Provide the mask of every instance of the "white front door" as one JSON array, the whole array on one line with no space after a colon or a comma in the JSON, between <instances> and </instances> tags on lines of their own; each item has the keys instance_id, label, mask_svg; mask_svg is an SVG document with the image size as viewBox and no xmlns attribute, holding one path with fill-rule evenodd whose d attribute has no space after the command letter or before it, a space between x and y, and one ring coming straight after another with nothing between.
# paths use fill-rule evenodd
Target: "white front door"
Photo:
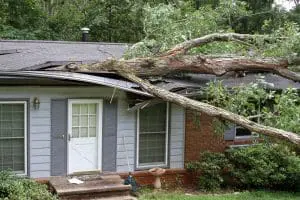
<instances>
[{"instance_id":1,"label":"white front door","mask_svg":"<svg viewBox=\"0 0 300 200\"><path fill-rule=\"evenodd\" d=\"M81 171L101 170L102 148L102 108L103 104L102 100L93 100L78 99L74 100L69 100L68 107L68 170L68 174Z\"/></svg>"}]
</instances>

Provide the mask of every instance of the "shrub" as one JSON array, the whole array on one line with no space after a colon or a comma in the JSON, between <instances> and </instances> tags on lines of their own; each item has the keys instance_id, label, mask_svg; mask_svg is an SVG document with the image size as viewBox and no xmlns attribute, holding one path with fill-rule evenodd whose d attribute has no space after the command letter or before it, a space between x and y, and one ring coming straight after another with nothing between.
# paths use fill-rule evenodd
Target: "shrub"
<instances>
[{"instance_id":1,"label":"shrub","mask_svg":"<svg viewBox=\"0 0 300 200\"><path fill-rule=\"evenodd\" d=\"M220 153L217 153L205 152L201 154L201 161L192 162L188 163L186 167L190 170L199 173L200 175L198 179L198 185L200 189L205 190L213 191L215 190L219 190L224 182L224 173L225 173L224 169L229 169L230 165L227 158L226 158L224 154Z\"/></svg>"},{"instance_id":2,"label":"shrub","mask_svg":"<svg viewBox=\"0 0 300 200\"><path fill-rule=\"evenodd\" d=\"M198 184L200 189L209 190L211 191L220 189L220 187L227 186L242 188L253 188L274 189L287 190L300 191L300 157L290 150L289 147L281 145L267 145L264 144L260 145L230 149L225 154L221 153L216 153L206 152L201 154L201 160L193 162L187 164L186 168L198 173Z\"/></svg>"},{"instance_id":3,"label":"shrub","mask_svg":"<svg viewBox=\"0 0 300 200\"><path fill-rule=\"evenodd\" d=\"M56 196L55 198L47 189L47 186L45 185L40 184L30 179L22 177L17 176L10 172L5 171L1 171L0 174L0 199L15 200L56 200Z\"/></svg>"},{"instance_id":4,"label":"shrub","mask_svg":"<svg viewBox=\"0 0 300 200\"><path fill-rule=\"evenodd\" d=\"M231 149L226 152L226 156L229 160L233 167L231 171L231 175L237 180L238 186L242 187L253 188L272 188L291 189L295 190L300 184L300 158L286 146L280 145L258 145L256 146L252 146L245 148Z\"/></svg>"}]
</instances>

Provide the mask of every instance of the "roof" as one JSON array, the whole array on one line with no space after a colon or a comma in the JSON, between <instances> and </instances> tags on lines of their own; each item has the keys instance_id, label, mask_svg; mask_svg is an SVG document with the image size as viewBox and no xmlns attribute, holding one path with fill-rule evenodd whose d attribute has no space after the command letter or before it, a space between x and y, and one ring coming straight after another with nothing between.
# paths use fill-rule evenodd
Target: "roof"
<instances>
[{"instance_id":1,"label":"roof","mask_svg":"<svg viewBox=\"0 0 300 200\"><path fill-rule=\"evenodd\" d=\"M5 81L22 79L31 77L36 78L40 78L55 81L74 81L97 85L103 85L142 95L153 96L139 89L137 85L131 82L117 78L113 78L102 76L95 76L87 74L67 72L51 71L37 71L47 67L63 65L71 62L82 63L88 63L98 61L103 61L109 58L120 58L128 47L128 44L83 42L48 41L4 40L0 40L0 78L4 79Z\"/></svg>"},{"instance_id":2,"label":"roof","mask_svg":"<svg viewBox=\"0 0 300 200\"><path fill-rule=\"evenodd\" d=\"M108 58L120 58L128 47L128 45L126 44L85 42L74 42L54 41L10 40L0 40L0 71L14 71L19 70L24 68L29 69L33 69L40 66L59 65L66 64L70 62L75 62L86 63L105 60Z\"/></svg>"},{"instance_id":3,"label":"roof","mask_svg":"<svg viewBox=\"0 0 300 200\"><path fill-rule=\"evenodd\" d=\"M191 78L189 82L197 83L196 82L202 81L208 83L206 82L217 80L222 81L223 84L228 87L233 87L247 85L251 83L261 83L263 78L264 82L264 86L267 88L273 89L277 89L294 88L296 88L300 89L300 83L296 82L293 81L272 73L266 73L268 72L264 73L246 73L246 75L241 77L237 77L236 78L235 73L231 74L229 73L220 77L218 77L214 75L202 75L204 74L199 75L199 74L195 75L191 75L190 74Z\"/></svg>"},{"instance_id":4,"label":"roof","mask_svg":"<svg viewBox=\"0 0 300 200\"><path fill-rule=\"evenodd\" d=\"M124 80L119 76L111 77L107 74L88 74L67 72L51 71L40 71L49 67L64 65L72 62L81 63L89 63L97 61L103 61L109 58L120 58L128 48L128 44L116 43L77 42L54 41L6 40L0 40L0 77L4 81L9 80L9 77L24 78L32 77L37 79L37 84L40 79L56 81L58 85L63 81L74 81L80 83L102 85L113 87L141 95L152 96L143 91L134 83ZM231 87L244 85L258 81L259 75L252 73L248 73L243 77L236 77L236 73L229 73L220 77L214 75L204 74L189 74L179 77L172 77L156 80L149 80L154 84L165 89L183 94L187 94L189 90L194 92L206 86L208 82L216 80L221 80L226 87ZM281 89L291 87L300 89L300 84L270 73L263 73L266 88Z\"/></svg>"},{"instance_id":5,"label":"roof","mask_svg":"<svg viewBox=\"0 0 300 200\"><path fill-rule=\"evenodd\" d=\"M198 90L206 86L209 82L214 81L222 81L223 85L230 88L240 86L247 85L251 83L258 83L263 84L263 86L270 89L274 89L278 90L288 88L295 88L300 89L300 83L290 80L272 73L259 73L261 74L253 73L248 73L243 77L236 77L234 73L229 73L222 76L218 76L207 74L188 74L183 77L173 77L165 79L157 83L156 85L165 89L172 91L177 91L185 89L191 89Z\"/></svg>"},{"instance_id":6,"label":"roof","mask_svg":"<svg viewBox=\"0 0 300 200\"><path fill-rule=\"evenodd\" d=\"M85 83L90 83L98 85L103 85L105 86L117 88L126 91L131 92L142 95L149 96L153 96L145 92L138 89L138 85L134 83L128 81L116 79L105 77L91 75L79 73L70 72L46 71L16 71L14 72L0 72L0 77L2 76L6 76L27 77L49 78L54 78L58 80L64 80L77 81Z\"/></svg>"}]
</instances>

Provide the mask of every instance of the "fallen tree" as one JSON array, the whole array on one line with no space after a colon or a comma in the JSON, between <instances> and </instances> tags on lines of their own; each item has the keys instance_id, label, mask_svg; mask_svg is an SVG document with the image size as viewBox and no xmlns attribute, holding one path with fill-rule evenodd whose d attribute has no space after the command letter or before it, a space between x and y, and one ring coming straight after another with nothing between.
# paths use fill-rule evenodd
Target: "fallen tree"
<instances>
[{"instance_id":1,"label":"fallen tree","mask_svg":"<svg viewBox=\"0 0 300 200\"><path fill-rule=\"evenodd\" d=\"M229 33L224 34L212 34L185 42L175 46L174 48L159 56L146 58L138 58L127 60L117 60L113 59L102 62L97 62L92 64L80 65L73 64L49 69L50 70L56 70L80 72L114 72L127 79L140 85L142 89L155 96L167 101L175 103L189 109L205 113L212 116L237 124L252 131L291 142L300 146L300 136L294 133L262 125L249 120L247 118L217 107L205 103L190 99L178 94L173 93L153 85L143 78L154 76L162 76L174 73L183 72L198 73L213 74L219 76L231 71L242 71L271 72L287 78L294 81L300 82L300 75L289 70L288 67L293 65L295 66L300 65L300 58L289 59L259 58L235 57L218 57L198 55L186 55L190 49L215 41L236 41L248 45L256 37L261 37L266 40L271 39L266 36L258 36Z\"/></svg>"}]
</instances>

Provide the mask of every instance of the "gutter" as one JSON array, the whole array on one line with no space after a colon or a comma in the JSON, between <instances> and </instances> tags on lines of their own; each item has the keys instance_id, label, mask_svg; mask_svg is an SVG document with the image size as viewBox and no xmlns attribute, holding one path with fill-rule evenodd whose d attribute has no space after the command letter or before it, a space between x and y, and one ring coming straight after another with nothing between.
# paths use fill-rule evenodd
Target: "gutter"
<instances>
[{"instance_id":1,"label":"gutter","mask_svg":"<svg viewBox=\"0 0 300 200\"><path fill-rule=\"evenodd\" d=\"M138 87L138 85L134 83L122 80L112 79L113 78L102 77L85 74L69 72L47 71L24 71L6 72L2 71L1 73L0 71L0 76L3 75L23 76L24 77L34 77L49 78L63 80L69 80L83 82L90 83L98 85L102 85L119 89L137 94L150 97L153 97L153 95L143 91L132 88L134 87Z\"/></svg>"}]
</instances>

